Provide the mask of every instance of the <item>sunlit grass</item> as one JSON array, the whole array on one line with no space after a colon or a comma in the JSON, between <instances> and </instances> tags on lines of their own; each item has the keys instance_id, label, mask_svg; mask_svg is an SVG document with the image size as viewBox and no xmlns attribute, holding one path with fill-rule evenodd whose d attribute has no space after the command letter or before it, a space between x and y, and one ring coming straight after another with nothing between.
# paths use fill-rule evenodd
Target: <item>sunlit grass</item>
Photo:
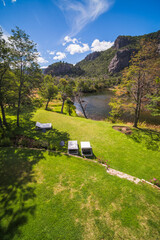
<instances>
[{"instance_id":1,"label":"sunlit grass","mask_svg":"<svg viewBox=\"0 0 160 240\"><path fill-rule=\"evenodd\" d=\"M103 121L99 121L87 120L83 118L71 117L64 115L46 111L42 110L38 110L35 115L33 119L35 121L46 122L50 122L53 124L53 128L57 129L59 131L68 132L70 140L78 140L78 142L83 141L90 141L93 148L93 151L96 157L102 157L109 161L111 167L121 171L125 172L134 176L148 180L154 177L159 178L160 166L159 162L160 156L160 134L157 132L145 130L134 130L132 135L128 136L120 132L116 131L112 128L113 124L108 122Z\"/></svg>"},{"instance_id":2,"label":"sunlit grass","mask_svg":"<svg viewBox=\"0 0 160 240\"><path fill-rule=\"evenodd\" d=\"M149 239L158 239L159 235L159 216L160 212L159 191L147 185L141 184L137 185L131 182L107 174L105 168L95 163L84 161L84 160L55 153L36 150L30 150L1 148L0 151L0 191L0 233L1 239L12 239L16 240L23 239L47 240L52 239L82 239L86 240L109 239Z\"/></svg>"}]
</instances>

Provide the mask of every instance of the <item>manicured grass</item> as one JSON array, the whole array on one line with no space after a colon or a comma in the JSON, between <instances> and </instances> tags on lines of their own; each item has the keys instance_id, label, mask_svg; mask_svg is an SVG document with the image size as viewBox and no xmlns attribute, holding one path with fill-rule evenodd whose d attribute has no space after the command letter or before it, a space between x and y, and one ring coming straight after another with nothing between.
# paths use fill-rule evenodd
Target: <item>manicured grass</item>
<instances>
[{"instance_id":1,"label":"manicured grass","mask_svg":"<svg viewBox=\"0 0 160 240\"><path fill-rule=\"evenodd\" d=\"M152 240L159 239L159 235L160 195L159 191L146 184L135 184L126 180L113 176L108 175L103 167L95 163L76 158L63 155L59 153L48 152L36 150L28 150L12 148L0 148L0 240L25 240L32 239L37 240L70 239L74 240L83 239L91 240L104 239L123 239ZM92 134L101 130L101 133L97 138L99 139L103 128L106 134L106 126L108 127L110 136L114 143L121 133L112 132L111 125L104 123L98 123L97 130L93 120ZM55 127L63 129L67 116L59 115L52 115L56 116L52 118ZM70 119L70 127L74 121L78 121L77 124L86 130L91 131L88 124L86 128L87 121L83 119ZM40 110L35 117L43 120L42 113ZM76 123L70 131L68 126L67 130L73 135ZM83 131L78 140L85 137ZM97 153L96 143L92 142ZM58 126L58 116L61 120ZM91 141L94 136L88 136ZM129 139L130 144L135 141ZM88 140L87 135L84 140ZM114 133L117 134L113 139ZM57 126L55 121L57 118ZM76 130L80 133L80 129Z\"/></svg>"},{"instance_id":2,"label":"manicured grass","mask_svg":"<svg viewBox=\"0 0 160 240\"><path fill-rule=\"evenodd\" d=\"M75 117L71 117L64 115L43 110L38 110L34 116L33 120L41 122L51 122L53 125L53 130L46 133L38 133L34 130L26 129L25 133L35 137L35 136L39 139L47 139L58 145L60 140L68 140L68 139L81 141L90 141L93 148L94 153L96 157L103 157L109 161L111 167L137 177L142 178L149 180L154 177L159 179L160 167L159 161L160 159L160 133L143 129L133 130L133 134L130 136L128 136L112 129L113 124L103 121L99 121L87 120L83 118ZM62 150L66 151L66 148ZM57 149L60 150L60 147ZM61 136L59 135L61 132ZM59 137L55 136L58 135Z\"/></svg>"}]
</instances>

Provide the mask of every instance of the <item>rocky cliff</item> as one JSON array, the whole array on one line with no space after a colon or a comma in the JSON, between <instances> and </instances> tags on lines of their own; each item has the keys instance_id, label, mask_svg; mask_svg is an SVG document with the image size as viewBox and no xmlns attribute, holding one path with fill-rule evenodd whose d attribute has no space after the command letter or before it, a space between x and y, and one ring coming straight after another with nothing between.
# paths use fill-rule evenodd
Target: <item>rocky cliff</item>
<instances>
[{"instance_id":1,"label":"rocky cliff","mask_svg":"<svg viewBox=\"0 0 160 240\"><path fill-rule=\"evenodd\" d=\"M118 36L117 39L116 39L113 47L118 50L119 49L124 47L132 43L133 41L132 37L124 36Z\"/></svg>"},{"instance_id":2,"label":"rocky cliff","mask_svg":"<svg viewBox=\"0 0 160 240\"><path fill-rule=\"evenodd\" d=\"M99 52L94 52L86 56L84 60L88 61L92 61L98 57L99 57L101 53Z\"/></svg>"},{"instance_id":3,"label":"rocky cliff","mask_svg":"<svg viewBox=\"0 0 160 240\"><path fill-rule=\"evenodd\" d=\"M137 51L136 49L122 49L118 51L117 51L114 57L111 61L108 67L109 72L111 73L115 73L119 72L125 68L125 67L129 66L129 62L133 53Z\"/></svg>"}]
</instances>

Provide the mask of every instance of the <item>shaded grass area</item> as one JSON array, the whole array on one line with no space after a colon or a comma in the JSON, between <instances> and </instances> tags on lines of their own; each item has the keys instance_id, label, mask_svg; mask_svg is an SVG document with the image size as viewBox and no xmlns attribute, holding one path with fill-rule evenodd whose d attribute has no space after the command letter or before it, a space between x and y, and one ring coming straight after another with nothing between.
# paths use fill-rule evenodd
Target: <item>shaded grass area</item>
<instances>
[{"instance_id":1,"label":"shaded grass area","mask_svg":"<svg viewBox=\"0 0 160 240\"><path fill-rule=\"evenodd\" d=\"M49 103L48 111L57 112L57 113L61 113L62 101L61 101L57 99L53 99L55 100L51 100L53 101ZM68 115L69 115L67 107L67 105L65 102L63 110L63 114ZM73 106L72 108L71 115L72 116L76 117L77 115L75 109L77 109ZM45 106L42 107L45 108Z\"/></svg>"},{"instance_id":2,"label":"shaded grass area","mask_svg":"<svg viewBox=\"0 0 160 240\"><path fill-rule=\"evenodd\" d=\"M19 227L27 222L28 216L34 214L36 206L35 205L34 200L36 196L35 187L30 185L29 183L34 182L33 167L38 161L43 159L43 153L36 151L34 153L30 151L26 151L19 149L18 150L14 149L10 149L6 148L7 149L0 149L0 224L0 239L12 239L16 233L19 234Z\"/></svg>"},{"instance_id":3,"label":"shaded grass area","mask_svg":"<svg viewBox=\"0 0 160 240\"><path fill-rule=\"evenodd\" d=\"M59 130L53 127L51 130L46 130L48 131L44 132L41 130L37 130L35 126L35 121L32 120L32 119L34 115L35 111L34 107L27 110L25 108L21 113L20 123L20 127L16 127L16 113L12 110L8 110L8 114L9 116L7 120L9 124L5 134L6 136L11 138L14 143L16 142L16 146L17 145L25 147L42 148L58 151L65 152L67 151L67 143L70 138L68 132ZM44 111L45 115L46 115L53 112L48 111ZM61 146L61 141L64 141L64 146ZM24 137L24 139L23 136L29 137L28 138L28 139ZM33 138L34 142L31 141Z\"/></svg>"},{"instance_id":4,"label":"shaded grass area","mask_svg":"<svg viewBox=\"0 0 160 240\"><path fill-rule=\"evenodd\" d=\"M94 240L101 239L159 239L160 192L149 186L141 184L136 185L133 183L107 174L105 168L95 163L76 158L50 152L45 152L34 150L29 150L0 148L0 211L0 239L28 240L29 239L41 240L46 239L74 239L90 239Z\"/></svg>"},{"instance_id":5,"label":"shaded grass area","mask_svg":"<svg viewBox=\"0 0 160 240\"><path fill-rule=\"evenodd\" d=\"M149 180L154 177L159 179L160 166L159 162L160 156L160 134L159 132L142 129L133 130L133 135L126 135L116 131L112 128L113 124L103 121L99 121L87 120L83 118L70 117L60 114L49 112L42 110L38 110L34 116L33 120L43 122L51 122L58 131L67 132L71 140L78 140L78 142L83 141L90 141L93 148L93 151L96 157L104 158L109 161L109 165L117 170L122 171L136 177L143 178Z\"/></svg>"}]
</instances>

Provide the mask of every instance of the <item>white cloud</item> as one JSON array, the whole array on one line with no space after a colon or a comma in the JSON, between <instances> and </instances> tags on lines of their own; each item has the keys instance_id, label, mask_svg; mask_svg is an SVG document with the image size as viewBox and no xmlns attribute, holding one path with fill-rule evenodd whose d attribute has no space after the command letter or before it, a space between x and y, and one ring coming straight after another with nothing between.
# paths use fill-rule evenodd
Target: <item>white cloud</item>
<instances>
[{"instance_id":1,"label":"white cloud","mask_svg":"<svg viewBox=\"0 0 160 240\"><path fill-rule=\"evenodd\" d=\"M6 6L5 0L2 0L4 6ZM11 0L12 3L16 2L16 0Z\"/></svg>"},{"instance_id":2,"label":"white cloud","mask_svg":"<svg viewBox=\"0 0 160 240\"><path fill-rule=\"evenodd\" d=\"M4 6L6 6L5 1L6 0L2 0Z\"/></svg>"},{"instance_id":3,"label":"white cloud","mask_svg":"<svg viewBox=\"0 0 160 240\"><path fill-rule=\"evenodd\" d=\"M4 32L2 38L6 41L8 42L8 37L10 37L10 35L5 33Z\"/></svg>"},{"instance_id":4,"label":"white cloud","mask_svg":"<svg viewBox=\"0 0 160 240\"><path fill-rule=\"evenodd\" d=\"M0 27L3 33L2 37L4 40L8 42L8 37L10 37L10 35L0 24Z\"/></svg>"},{"instance_id":5,"label":"white cloud","mask_svg":"<svg viewBox=\"0 0 160 240\"><path fill-rule=\"evenodd\" d=\"M113 46L114 42L107 41L109 42L105 41L101 41L101 42L97 39L95 39L92 44L91 47L91 51L93 52L98 51L96 52L104 51L108 49Z\"/></svg>"},{"instance_id":6,"label":"white cloud","mask_svg":"<svg viewBox=\"0 0 160 240\"><path fill-rule=\"evenodd\" d=\"M49 66L42 66L39 68L44 69L45 69Z\"/></svg>"},{"instance_id":7,"label":"white cloud","mask_svg":"<svg viewBox=\"0 0 160 240\"><path fill-rule=\"evenodd\" d=\"M70 42L74 43L78 43L79 42L76 38L72 38L69 36L65 36L64 39L64 43L62 45L64 46L68 43Z\"/></svg>"},{"instance_id":8,"label":"white cloud","mask_svg":"<svg viewBox=\"0 0 160 240\"><path fill-rule=\"evenodd\" d=\"M92 22L102 14L107 11L108 11L114 0L85 0L82 2L81 2L77 0L59 0L58 3L58 5L60 8L64 13L67 20L71 26L71 31L70 36L74 36L82 30L88 23Z\"/></svg>"},{"instance_id":9,"label":"white cloud","mask_svg":"<svg viewBox=\"0 0 160 240\"><path fill-rule=\"evenodd\" d=\"M55 51L53 51L47 50L47 51L50 55L54 55L55 53Z\"/></svg>"},{"instance_id":10,"label":"white cloud","mask_svg":"<svg viewBox=\"0 0 160 240\"><path fill-rule=\"evenodd\" d=\"M42 57L40 56L38 57L37 58L37 62L41 64L44 63L42 64L48 63L48 61Z\"/></svg>"},{"instance_id":11,"label":"white cloud","mask_svg":"<svg viewBox=\"0 0 160 240\"><path fill-rule=\"evenodd\" d=\"M66 51L70 53L72 55L74 55L76 53L83 53L90 50L89 46L87 45L89 44L82 44L82 46L78 44L69 44L71 45L67 46Z\"/></svg>"},{"instance_id":12,"label":"white cloud","mask_svg":"<svg viewBox=\"0 0 160 240\"><path fill-rule=\"evenodd\" d=\"M55 57L52 58L55 60L61 60L65 58L66 58L66 54L62 52L57 52Z\"/></svg>"}]
</instances>

